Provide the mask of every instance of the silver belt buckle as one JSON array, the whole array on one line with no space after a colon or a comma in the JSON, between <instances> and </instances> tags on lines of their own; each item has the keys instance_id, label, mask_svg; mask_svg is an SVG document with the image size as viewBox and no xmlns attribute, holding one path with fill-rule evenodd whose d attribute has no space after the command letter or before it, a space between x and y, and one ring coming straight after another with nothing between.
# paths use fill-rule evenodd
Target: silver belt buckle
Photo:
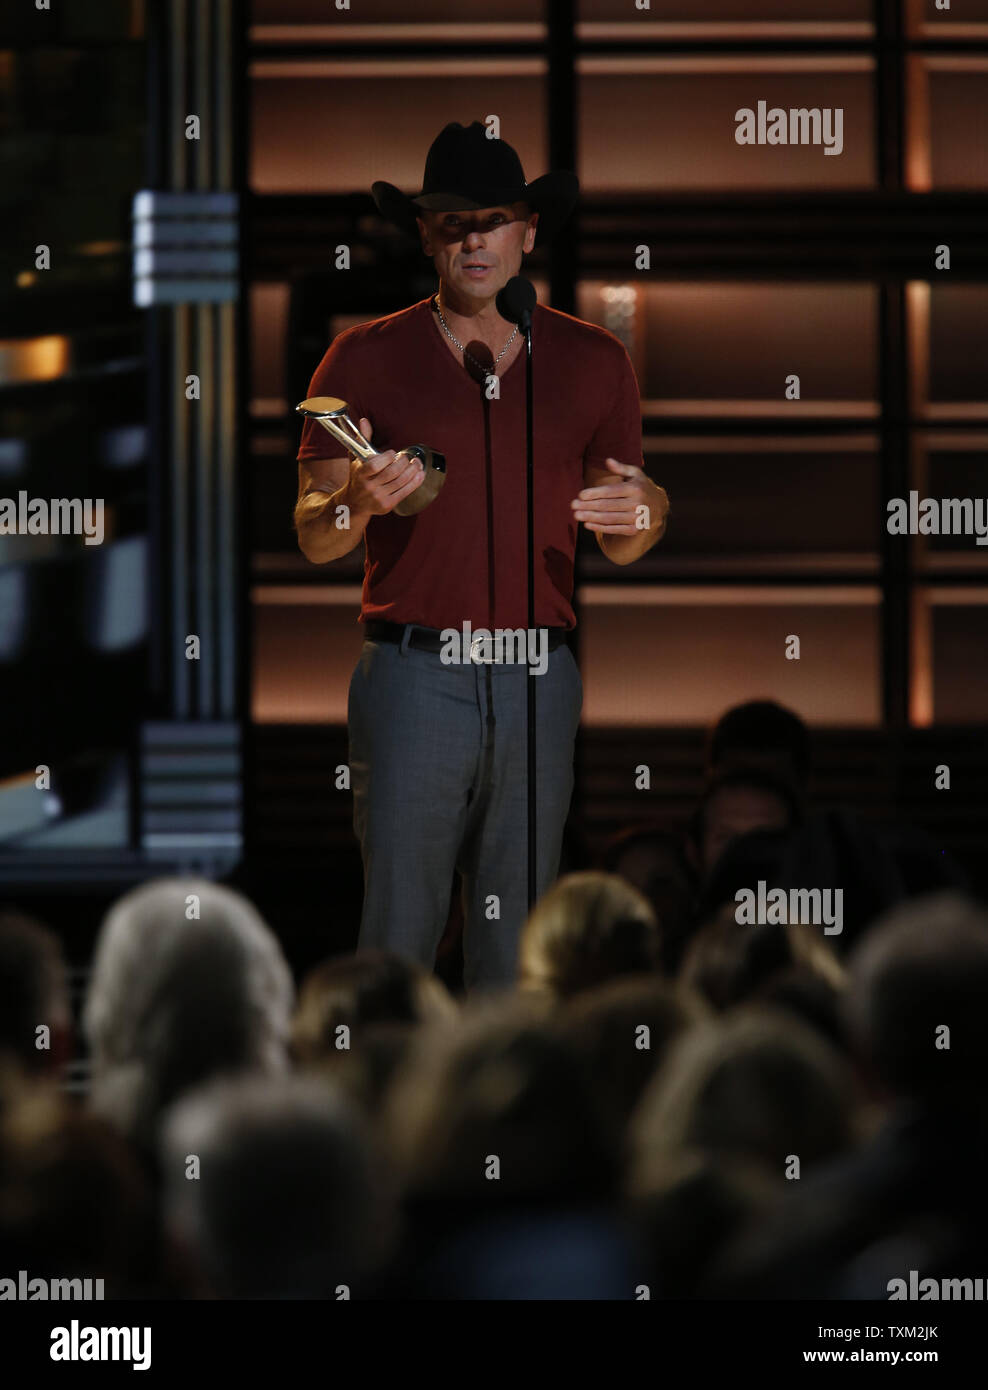
<instances>
[{"instance_id":1,"label":"silver belt buckle","mask_svg":"<svg viewBox=\"0 0 988 1390\"><path fill-rule=\"evenodd\" d=\"M482 637L476 637L471 641L470 652L470 657L471 661L477 664L489 664L488 660L483 654L483 650L486 640Z\"/></svg>"}]
</instances>

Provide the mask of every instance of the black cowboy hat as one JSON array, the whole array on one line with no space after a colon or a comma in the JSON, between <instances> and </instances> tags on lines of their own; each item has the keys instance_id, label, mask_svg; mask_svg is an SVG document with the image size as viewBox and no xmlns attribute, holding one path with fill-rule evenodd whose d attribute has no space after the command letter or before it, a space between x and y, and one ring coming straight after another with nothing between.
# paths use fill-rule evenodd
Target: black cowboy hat
<instances>
[{"instance_id":1,"label":"black cowboy hat","mask_svg":"<svg viewBox=\"0 0 988 1390\"><path fill-rule=\"evenodd\" d=\"M407 196L392 184L378 180L372 186L372 196L382 215L418 240L416 216L420 211L476 210L524 200L539 217L535 245L548 242L573 210L580 190L576 174L566 171L550 172L526 184L522 166L514 147L499 139L488 138L486 126L476 120L468 127L456 122L447 124L431 145L426 160L422 192Z\"/></svg>"}]
</instances>

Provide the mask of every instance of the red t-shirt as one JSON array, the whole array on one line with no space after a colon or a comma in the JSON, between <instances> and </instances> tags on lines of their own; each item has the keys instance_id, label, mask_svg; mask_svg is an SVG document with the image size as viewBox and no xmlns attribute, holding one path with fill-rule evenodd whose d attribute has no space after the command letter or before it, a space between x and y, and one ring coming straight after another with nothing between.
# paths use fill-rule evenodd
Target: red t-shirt
<instances>
[{"instance_id":1,"label":"red t-shirt","mask_svg":"<svg viewBox=\"0 0 988 1390\"><path fill-rule=\"evenodd\" d=\"M525 347L500 378L500 399L487 400L483 383L472 378L441 339L430 297L396 313L345 330L334 339L311 379L308 396L336 396L346 400L355 426L365 416L372 424L372 445L380 452L422 443L446 455L446 480L437 498L416 516L374 515L365 529L365 569L360 620L381 619L436 628L527 627ZM591 460L603 467L607 456L642 467L640 393L625 345L608 331L537 303L533 313L534 472L536 627L576 627L572 602L577 525L570 504L584 486L583 465ZM341 456L342 448L315 420L304 420L298 460Z\"/></svg>"}]
</instances>

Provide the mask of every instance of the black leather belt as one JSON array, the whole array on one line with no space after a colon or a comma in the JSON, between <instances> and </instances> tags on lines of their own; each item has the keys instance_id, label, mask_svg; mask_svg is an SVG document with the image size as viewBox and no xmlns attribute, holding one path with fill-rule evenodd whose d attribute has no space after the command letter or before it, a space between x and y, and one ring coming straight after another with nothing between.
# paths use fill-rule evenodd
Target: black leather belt
<instances>
[{"instance_id":1,"label":"black leather belt","mask_svg":"<svg viewBox=\"0 0 988 1390\"><path fill-rule=\"evenodd\" d=\"M365 625L365 639L373 641L384 641L400 643L409 625L382 620L370 620ZM437 653L441 651L444 645L440 630L411 625L411 631L408 642L409 646ZM570 629L558 627L547 628L548 636L547 645L550 652L568 640Z\"/></svg>"}]
</instances>

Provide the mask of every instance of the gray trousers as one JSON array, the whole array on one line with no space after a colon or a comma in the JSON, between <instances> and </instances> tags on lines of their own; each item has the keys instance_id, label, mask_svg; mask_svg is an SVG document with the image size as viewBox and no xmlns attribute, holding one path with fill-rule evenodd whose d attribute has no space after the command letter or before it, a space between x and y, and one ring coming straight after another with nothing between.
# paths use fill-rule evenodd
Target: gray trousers
<instances>
[{"instance_id":1,"label":"gray trousers","mask_svg":"<svg viewBox=\"0 0 988 1390\"><path fill-rule=\"evenodd\" d=\"M468 989L502 986L516 978L518 939L527 911L527 665L519 663L444 664L439 654L406 645L412 628L407 625L401 644L366 640L350 682L348 702L349 756L355 832L360 843L364 870L364 899L358 947L394 950L431 969L448 917L455 868L462 876L464 921L464 982ZM537 779L536 894L541 895L557 878L564 826L572 794L574 745L583 699L582 679L570 647L564 643L547 655L547 670L536 677Z\"/></svg>"}]
</instances>

